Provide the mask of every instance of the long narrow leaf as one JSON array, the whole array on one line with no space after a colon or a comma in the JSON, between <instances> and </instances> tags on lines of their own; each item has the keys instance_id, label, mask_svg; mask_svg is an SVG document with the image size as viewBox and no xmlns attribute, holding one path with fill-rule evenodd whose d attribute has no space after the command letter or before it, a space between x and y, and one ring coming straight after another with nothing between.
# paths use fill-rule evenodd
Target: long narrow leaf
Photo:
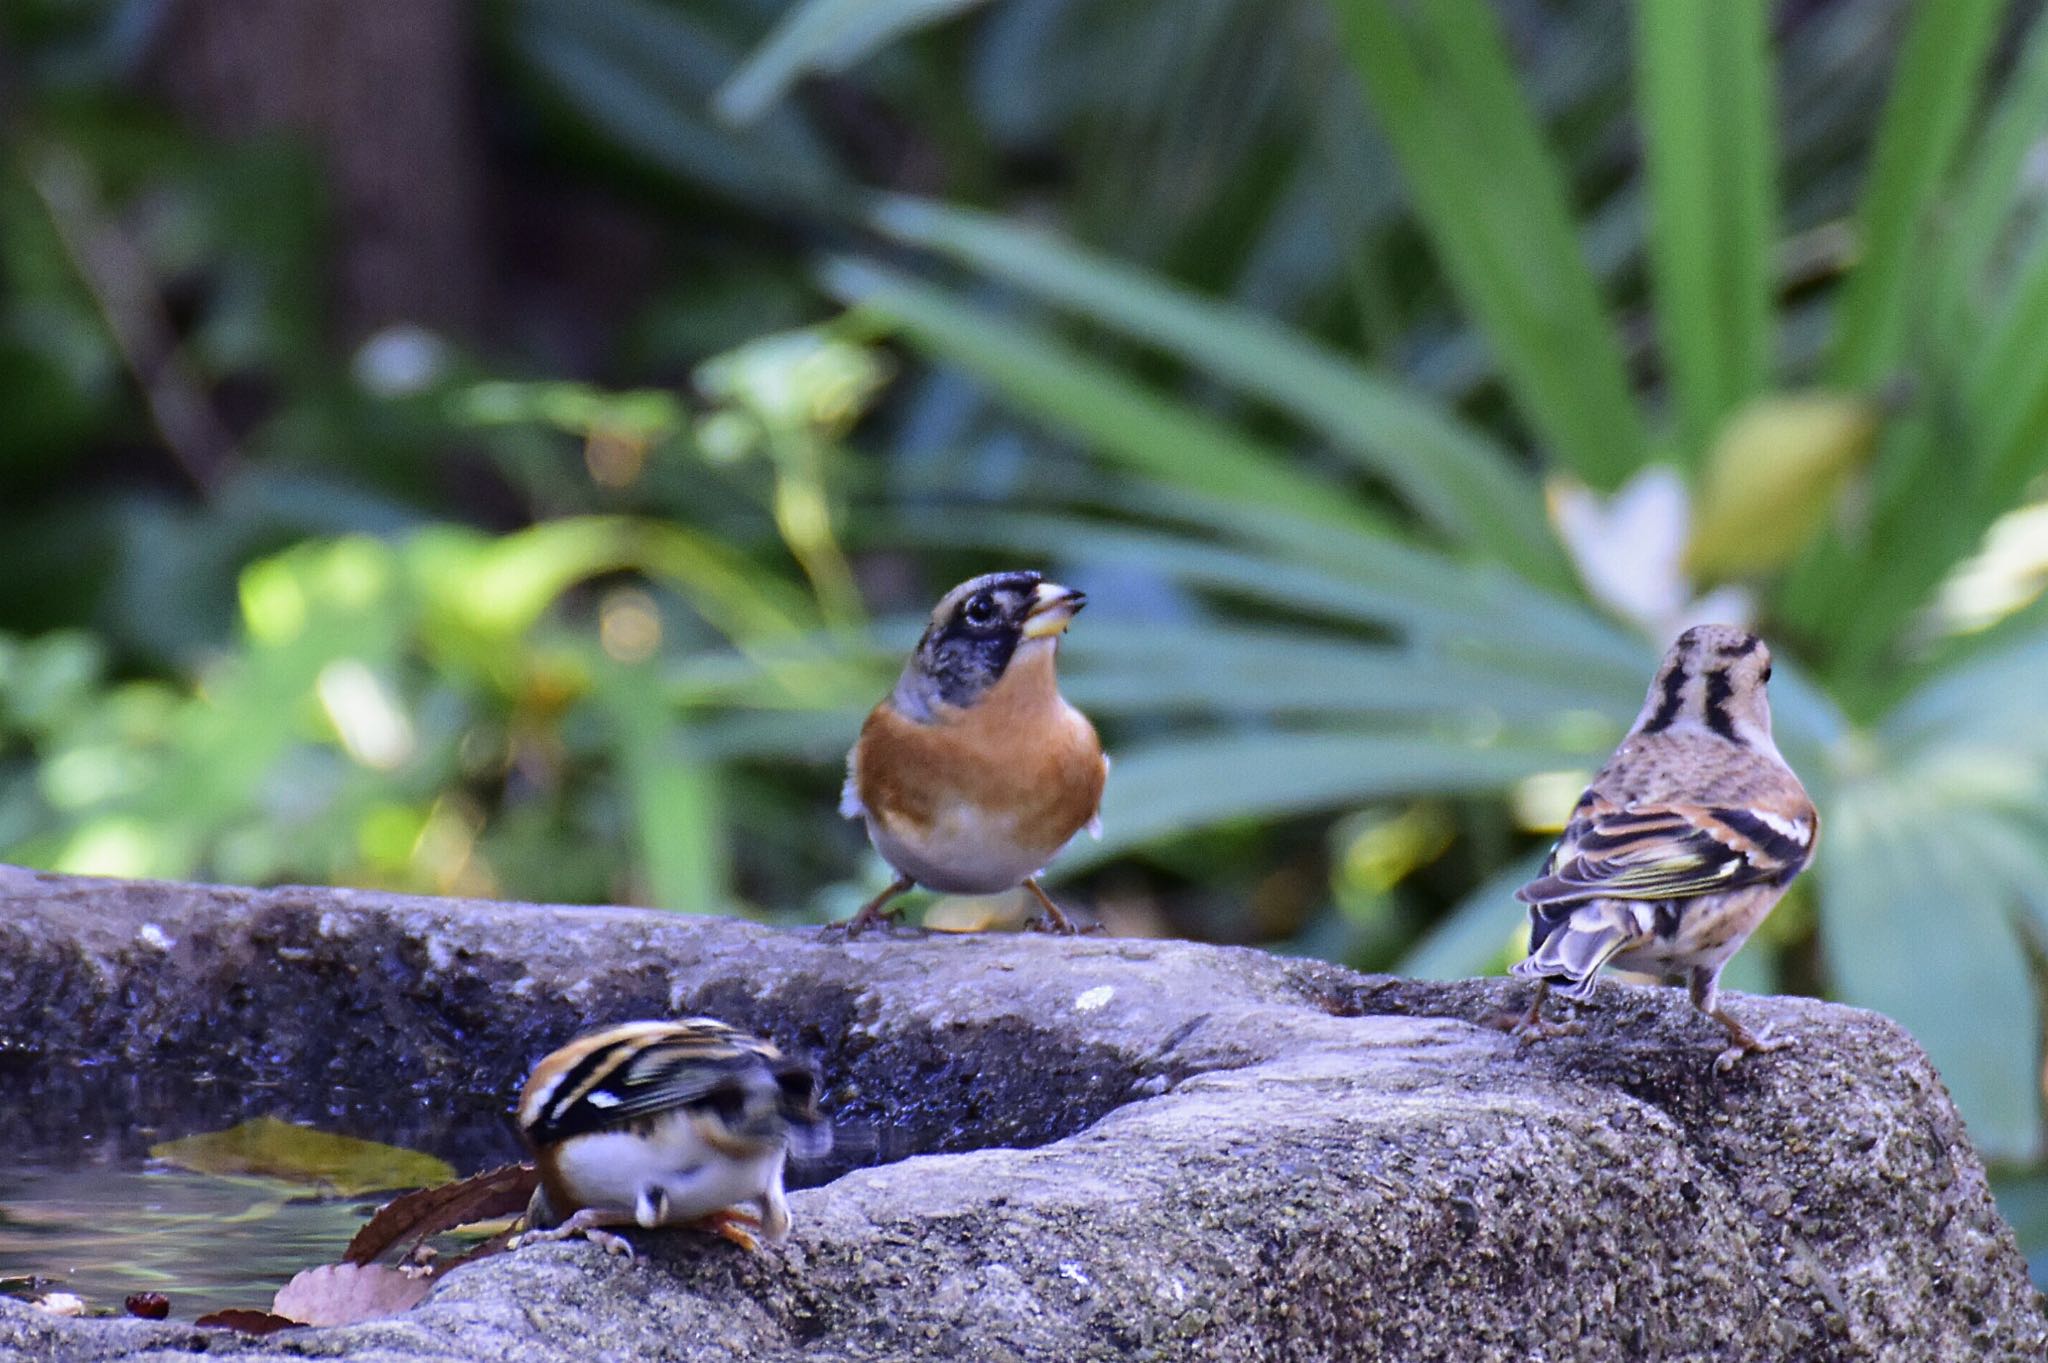
<instances>
[{"instance_id":1,"label":"long narrow leaf","mask_svg":"<svg viewBox=\"0 0 2048 1363\"><path fill-rule=\"evenodd\" d=\"M1228 384L1279 406L1390 484L1419 514L1457 542L1487 546L1523 574L1555 586L1570 581L1565 563L1545 528L1540 489L1509 452L1433 403L1253 313L1186 293L1042 233L927 201L899 198L884 201L871 219L879 229L901 240L934 249L1099 323L1160 347Z\"/></svg>"},{"instance_id":2,"label":"long narrow leaf","mask_svg":"<svg viewBox=\"0 0 2048 1363\"><path fill-rule=\"evenodd\" d=\"M1470 745L1447 739L1344 732L1268 731L1170 740L1116 754L1103 805L1104 838L1098 843L1079 841L1054 865L1060 875L1072 874L1138 845L1237 819L1264 819L1317 812L1403 795L1497 792L1536 772L1583 765L1589 753L1564 749Z\"/></svg>"},{"instance_id":3,"label":"long narrow leaf","mask_svg":"<svg viewBox=\"0 0 2048 1363\"><path fill-rule=\"evenodd\" d=\"M1681 453L1696 462L1723 417L1764 388L1772 356L1774 199L1771 81L1767 0L1660 0L1636 7L1640 86L1652 207L1651 240L1658 327L1671 384Z\"/></svg>"},{"instance_id":4,"label":"long narrow leaf","mask_svg":"<svg viewBox=\"0 0 2048 1363\"><path fill-rule=\"evenodd\" d=\"M1903 357L1918 283L1924 276L1920 246L1932 212L1944 195L1951 166L1979 92L1985 64L2006 0L1942 0L1911 7L1912 21L1900 53L1857 220L1860 257L1845 286L1829 366L1832 381L1849 387L1868 387L1882 381Z\"/></svg>"},{"instance_id":5,"label":"long narrow leaf","mask_svg":"<svg viewBox=\"0 0 2048 1363\"><path fill-rule=\"evenodd\" d=\"M739 124L759 117L783 96L795 81L811 70L841 71L895 38L978 5L984 0L806 0L791 7L768 37L716 95L716 108L722 118Z\"/></svg>"},{"instance_id":6,"label":"long narrow leaf","mask_svg":"<svg viewBox=\"0 0 2048 1363\"><path fill-rule=\"evenodd\" d=\"M639 670L605 667L595 697L609 724L611 747L623 777L649 896L655 906L699 913L717 912L724 907L728 891L727 842L719 808L717 772L694 752L676 714L666 706L652 678Z\"/></svg>"},{"instance_id":7,"label":"long narrow leaf","mask_svg":"<svg viewBox=\"0 0 2048 1363\"><path fill-rule=\"evenodd\" d=\"M1410 6L1391 0L1333 0L1349 52L1404 170L1406 186L1454 287L1500 357L1502 371L1531 424L1560 461L1601 489L1612 490L1640 464L1648 442L1630 387L1619 338L1605 311L1573 227L1566 187L1519 90L1488 0L1434 0Z\"/></svg>"},{"instance_id":8,"label":"long narrow leaf","mask_svg":"<svg viewBox=\"0 0 2048 1363\"><path fill-rule=\"evenodd\" d=\"M941 290L886 269L844 260L825 266L825 285L843 300L888 323L921 348L976 375L1024 410L1125 466L1219 494L1294 508L1333 525L1363 525L1367 521L1327 484L1299 472L1283 455L1084 356L1075 348L1036 328L963 303Z\"/></svg>"},{"instance_id":9,"label":"long narrow leaf","mask_svg":"<svg viewBox=\"0 0 2048 1363\"><path fill-rule=\"evenodd\" d=\"M2028 157L2036 151L2048 126L2048 11L2035 21L2018 67L1966 162L1959 190L1946 207L1947 221L1941 271L1934 288L1942 310L1941 319L1958 330L1948 338L1953 346L1967 348L1973 341L1973 324L2002 292L1996 288L1994 262L2012 229L2015 212L2029 178L2024 173Z\"/></svg>"}]
</instances>

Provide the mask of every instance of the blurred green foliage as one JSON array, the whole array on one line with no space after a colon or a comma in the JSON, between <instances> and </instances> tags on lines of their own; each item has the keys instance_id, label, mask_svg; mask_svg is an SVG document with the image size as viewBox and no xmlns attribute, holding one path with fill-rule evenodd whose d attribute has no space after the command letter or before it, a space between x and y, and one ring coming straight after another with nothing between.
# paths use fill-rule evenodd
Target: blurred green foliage
<instances>
[{"instance_id":1,"label":"blurred green foliage","mask_svg":"<svg viewBox=\"0 0 2048 1363\"><path fill-rule=\"evenodd\" d=\"M478 339L394 326L344 351L320 311L329 240L316 166L287 137L221 144L178 129L136 74L162 5L25 0L0 21L13 54L0 240L0 855L70 869L267 881L295 878L567 900L621 899L807 921L850 909L880 870L831 809L838 757L938 589L998 563L1046 566L1096 598L1062 665L1116 753L1104 839L1058 864L1120 929L1260 941L1369 966L1451 976L1501 967L1520 923L1508 895L1635 708L1661 644L1700 613L1746 614L1774 640L1780 739L1824 811L1820 862L1737 965L1738 985L1827 993L1901 1018L1933 1052L1986 1153L2019 1171L2042 1154L2040 971L2048 930L2048 529L2040 510L2048 464L2048 25L2037 2L1532 0L503 0L478 39L500 173L545 176L657 244L600 344L562 362L568 323L526 275L503 286L538 324ZM80 250L108 232L127 245L169 310L179 375L232 436L216 466L178 457Z\"/></svg>"}]
</instances>

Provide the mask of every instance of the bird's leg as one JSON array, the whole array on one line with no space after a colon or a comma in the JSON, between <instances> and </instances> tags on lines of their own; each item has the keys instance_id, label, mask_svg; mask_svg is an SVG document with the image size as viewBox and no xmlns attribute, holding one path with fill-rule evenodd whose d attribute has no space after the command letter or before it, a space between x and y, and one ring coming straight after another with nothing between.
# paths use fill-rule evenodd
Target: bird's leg
<instances>
[{"instance_id":1,"label":"bird's leg","mask_svg":"<svg viewBox=\"0 0 2048 1363\"><path fill-rule=\"evenodd\" d=\"M899 874L892 883L864 905L856 914L843 925L843 932L850 938L859 935L876 924L894 925L900 909L884 909L891 901L915 888L916 883L910 876Z\"/></svg>"},{"instance_id":2,"label":"bird's leg","mask_svg":"<svg viewBox=\"0 0 2048 1363\"><path fill-rule=\"evenodd\" d=\"M1083 931L1067 917L1033 877L1025 880L1023 884L1038 900L1044 911L1043 917L1034 920L1030 926L1031 930L1066 935L1075 935Z\"/></svg>"},{"instance_id":3,"label":"bird's leg","mask_svg":"<svg viewBox=\"0 0 2048 1363\"><path fill-rule=\"evenodd\" d=\"M1731 1044L1716 1056L1714 1067L1717 1072L1727 1073L1747 1054L1772 1052L1784 1049L1795 1043L1789 1038L1776 1038L1767 1033L1753 1033L1718 1004L1718 967L1712 969L1695 968L1689 972L1689 992L1695 1008L1721 1025L1728 1034Z\"/></svg>"},{"instance_id":4,"label":"bird's leg","mask_svg":"<svg viewBox=\"0 0 2048 1363\"><path fill-rule=\"evenodd\" d=\"M555 1227L539 1230L528 1230L517 1236L510 1247L517 1249L533 1244L560 1241L580 1237L610 1253L630 1259L635 1255L632 1246L623 1237L602 1228L608 1226L632 1225L636 1222L633 1213L619 1209L583 1208Z\"/></svg>"},{"instance_id":5,"label":"bird's leg","mask_svg":"<svg viewBox=\"0 0 2048 1363\"><path fill-rule=\"evenodd\" d=\"M698 1227L726 1239L750 1253L760 1253L760 1243L756 1233L762 1230L762 1221L757 1217L736 1207L710 1213L697 1222Z\"/></svg>"},{"instance_id":6,"label":"bird's leg","mask_svg":"<svg viewBox=\"0 0 2048 1363\"><path fill-rule=\"evenodd\" d=\"M1538 978L1527 1010L1519 1015L1512 1013L1501 1015L1491 1020L1491 1025L1512 1035L1522 1041L1578 1034L1584 1030L1583 1024L1578 1022L1551 1022L1544 1019L1542 1009L1551 987L1549 980Z\"/></svg>"}]
</instances>

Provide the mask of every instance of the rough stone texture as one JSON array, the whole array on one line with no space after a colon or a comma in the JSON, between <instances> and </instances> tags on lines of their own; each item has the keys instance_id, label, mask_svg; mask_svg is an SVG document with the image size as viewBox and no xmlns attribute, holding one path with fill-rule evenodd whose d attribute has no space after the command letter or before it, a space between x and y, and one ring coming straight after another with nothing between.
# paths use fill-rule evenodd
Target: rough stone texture
<instances>
[{"instance_id":1,"label":"rough stone texture","mask_svg":"<svg viewBox=\"0 0 2048 1363\"><path fill-rule=\"evenodd\" d=\"M1738 999L1736 1007L1802 1039L1799 1047L1714 1075L1717 1039L1674 991L1610 988L1583 1035L1525 1048L1479 1024L1519 999L1503 981L1434 985L1361 976L1316 963L1175 943L1029 937L863 939L851 945L751 925L618 910L538 909L300 889L267 892L68 880L0 870L0 1137L21 1151L91 1132L120 1145L266 1110L432 1143L476 1163L511 1151L503 1110L530 1061L583 1026L641 1015L712 1012L818 1058L849 1137L833 1183L795 1194L792 1242L756 1257L691 1232L644 1235L630 1264L583 1245L545 1246L458 1270L415 1312L385 1322L248 1339L171 1323L54 1321L0 1302L0 1354L50 1360L346 1357L364 1359L864 1359L1933 1360L2042 1358L2048 1333L2020 1257L1942 1085L1911 1038L1881 1016L1807 1001ZM165 1069L200 1054L204 1073Z\"/></svg>"}]
</instances>

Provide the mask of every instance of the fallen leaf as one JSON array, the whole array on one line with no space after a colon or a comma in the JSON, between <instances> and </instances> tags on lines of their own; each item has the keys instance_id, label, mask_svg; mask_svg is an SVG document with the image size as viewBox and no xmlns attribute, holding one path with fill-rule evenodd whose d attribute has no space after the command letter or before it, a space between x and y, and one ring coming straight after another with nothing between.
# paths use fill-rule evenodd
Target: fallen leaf
<instances>
[{"instance_id":1,"label":"fallen leaf","mask_svg":"<svg viewBox=\"0 0 2048 1363\"><path fill-rule=\"evenodd\" d=\"M429 1291L432 1283L424 1276L409 1275L384 1266L346 1263L325 1265L298 1273L276 1293L272 1308L276 1314L305 1324L322 1326L341 1325L401 1313L416 1305Z\"/></svg>"},{"instance_id":2,"label":"fallen leaf","mask_svg":"<svg viewBox=\"0 0 2048 1363\"><path fill-rule=\"evenodd\" d=\"M231 1308L201 1316L194 1322L198 1327L232 1329L249 1335L268 1335L281 1330L301 1327L302 1322L268 1312L239 1308Z\"/></svg>"},{"instance_id":3,"label":"fallen leaf","mask_svg":"<svg viewBox=\"0 0 2048 1363\"><path fill-rule=\"evenodd\" d=\"M139 1292L126 1296L124 1306L129 1315L145 1319L160 1320L168 1318L171 1303L165 1294L157 1292Z\"/></svg>"},{"instance_id":4,"label":"fallen leaf","mask_svg":"<svg viewBox=\"0 0 2048 1363\"><path fill-rule=\"evenodd\" d=\"M455 1227L515 1214L525 1209L539 1178L532 1164L514 1164L483 1172L460 1181L422 1189L399 1197L386 1204L354 1235L342 1257L349 1264L368 1264L405 1241L414 1246Z\"/></svg>"},{"instance_id":5,"label":"fallen leaf","mask_svg":"<svg viewBox=\"0 0 2048 1363\"><path fill-rule=\"evenodd\" d=\"M431 1186L453 1180L455 1171L444 1161L430 1155L264 1117L221 1131L192 1136L150 1147L150 1155L182 1168L209 1174L254 1174L319 1185L347 1197L380 1190Z\"/></svg>"}]
</instances>

